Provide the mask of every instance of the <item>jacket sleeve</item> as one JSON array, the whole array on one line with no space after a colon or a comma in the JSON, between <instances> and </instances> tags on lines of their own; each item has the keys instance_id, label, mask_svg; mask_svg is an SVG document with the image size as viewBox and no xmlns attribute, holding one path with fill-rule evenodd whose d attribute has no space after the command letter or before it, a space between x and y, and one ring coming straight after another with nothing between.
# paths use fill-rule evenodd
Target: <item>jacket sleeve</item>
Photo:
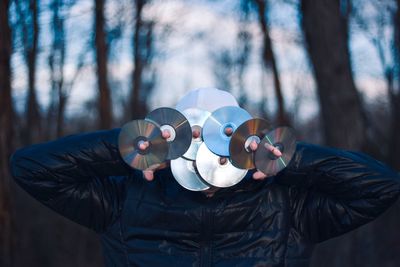
<instances>
[{"instance_id":1,"label":"jacket sleeve","mask_svg":"<svg viewBox=\"0 0 400 267\"><path fill-rule=\"evenodd\" d=\"M119 154L117 144L119 129L101 131L64 137L55 141L33 145L16 151L12 156L10 162L11 172L16 181L22 188L39 201L62 215L80 224L99 232L105 230L116 218L123 204L125 196L125 184L128 177L139 173L132 170L124 163Z\"/></svg>"},{"instance_id":2,"label":"jacket sleeve","mask_svg":"<svg viewBox=\"0 0 400 267\"><path fill-rule=\"evenodd\" d=\"M396 201L400 193L400 179L397 173L382 163L364 154L323 147L298 142L296 152L288 167L276 176L278 182L289 186L289 192L292 210L294 227L304 236L313 242L320 242L347 232L360 226L376 218Z\"/></svg>"}]
</instances>

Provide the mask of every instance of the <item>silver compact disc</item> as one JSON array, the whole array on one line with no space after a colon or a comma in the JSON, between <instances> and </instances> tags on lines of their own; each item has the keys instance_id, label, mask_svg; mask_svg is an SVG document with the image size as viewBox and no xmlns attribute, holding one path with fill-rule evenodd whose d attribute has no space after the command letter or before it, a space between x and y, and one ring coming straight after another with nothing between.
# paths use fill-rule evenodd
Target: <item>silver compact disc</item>
<instances>
[{"instance_id":1,"label":"silver compact disc","mask_svg":"<svg viewBox=\"0 0 400 267\"><path fill-rule=\"evenodd\" d=\"M279 127L266 134L261 141L257 150L255 153L255 165L257 169L268 175L274 175L286 167L292 159L294 154L296 150L296 137L294 129L287 127ZM282 156L277 157L273 152L274 149L278 149Z\"/></svg>"},{"instance_id":2,"label":"silver compact disc","mask_svg":"<svg viewBox=\"0 0 400 267\"><path fill-rule=\"evenodd\" d=\"M179 101L176 106L176 109L182 112L183 111L189 108L195 108L204 110L212 112L221 107L226 106L239 106L234 96L226 91L215 88L199 88L190 91L185 94Z\"/></svg>"},{"instance_id":3,"label":"silver compact disc","mask_svg":"<svg viewBox=\"0 0 400 267\"><path fill-rule=\"evenodd\" d=\"M203 139L201 133L202 133L202 129L205 122L210 115L211 113L207 111L195 108L190 108L183 111L182 110L182 114L187 118L191 127L193 133L197 132L199 136L195 136L192 134L191 138L191 143L188 149L183 155L184 158L191 160L195 160L196 156L199 146L203 143Z\"/></svg>"},{"instance_id":4,"label":"silver compact disc","mask_svg":"<svg viewBox=\"0 0 400 267\"><path fill-rule=\"evenodd\" d=\"M270 129L270 125L267 121L263 119L256 118L247 121L240 125L233 134L230 143L229 147L230 151L230 158L233 165L238 168L245 169L251 169L255 168L254 161L254 152L249 149L250 142L254 141L258 144Z\"/></svg>"},{"instance_id":5,"label":"silver compact disc","mask_svg":"<svg viewBox=\"0 0 400 267\"><path fill-rule=\"evenodd\" d=\"M229 156L229 144L231 137L233 133L240 125L246 121L251 119L252 117L247 111L239 107L233 106L228 106L217 109L212 113L205 122L203 128L203 132L202 134L204 142L211 151L216 154L225 157Z\"/></svg>"},{"instance_id":6,"label":"silver compact disc","mask_svg":"<svg viewBox=\"0 0 400 267\"><path fill-rule=\"evenodd\" d=\"M183 187L189 190L194 191L202 191L206 190L210 188L210 186L203 182L199 176L196 170L195 161L187 160L183 158L179 158L177 159L171 160L171 170L176 181Z\"/></svg>"},{"instance_id":7,"label":"silver compact disc","mask_svg":"<svg viewBox=\"0 0 400 267\"><path fill-rule=\"evenodd\" d=\"M147 115L145 119L154 123L159 126L161 131L167 130L171 136L166 140L168 145L168 152L167 159L175 159L182 156L186 152L189 147L191 143L191 129L190 125L188 121L183 114L176 110L171 108L166 107L162 107L152 111Z\"/></svg>"},{"instance_id":8,"label":"silver compact disc","mask_svg":"<svg viewBox=\"0 0 400 267\"><path fill-rule=\"evenodd\" d=\"M125 162L133 168L143 170L157 165L165 161L168 153L168 146L166 140L162 138L160 130L157 125L149 121L141 120L133 120L133 121L126 123L122 128L119 134L118 144L118 148L122 158ZM144 148L140 144L148 144Z\"/></svg>"},{"instance_id":9,"label":"silver compact disc","mask_svg":"<svg viewBox=\"0 0 400 267\"><path fill-rule=\"evenodd\" d=\"M227 157L221 157L211 152L204 143L201 144L197 153L196 162L197 169L200 175L205 182L213 186L218 187L229 187L234 185L240 182L244 178L247 173L247 170L234 167L231 163Z\"/></svg>"}]
</instances>

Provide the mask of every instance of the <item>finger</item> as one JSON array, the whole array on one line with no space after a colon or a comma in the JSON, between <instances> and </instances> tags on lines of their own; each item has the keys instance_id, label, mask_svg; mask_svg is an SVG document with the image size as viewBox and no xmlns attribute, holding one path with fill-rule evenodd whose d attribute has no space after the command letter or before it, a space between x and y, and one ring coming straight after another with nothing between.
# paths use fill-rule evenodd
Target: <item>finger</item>
<instances>
[{"instance_id":1,"label":"finger","mask_svg":"<svg viewBox=\"0 0 400 267\"><path fill-rule=\"evenodd\" d=\"M169 139L171 136L171 134L169 130L163 130L162 133L162 137L165 139Z\"/></svg>"},{"instance_id":2,"label":"finger","mask_svg":"<svg viewBox=\"0 0 400 267\"><path fill-rule=\"evenodd\" d=\"M158 163L151 165L146 169L143 171L149 171L153 172L159 168L164 164L165 166L165 163Z\"/></svg>"},{"instance_id":3,"label":"finger","mask_svg":"<svg viewBox=\"0 0 400 267\"><path fill-rule=\"evenodd\" d=\"M267 143L265 145L266 149L267 149L277 157L281 157L282 156L282 152L277 148L274 146Z\"/></svg>"},{"instance_id":4,"label":"finger","mask_svg":"<svg viewBox=\"0 0 400 267\"><path fill-rule=\"evenodd\" d=\"M169 166L169 162L165 161L167 162L162 162L162 163L158 165L156 169L158 170L163 169Z\"/></svg>"},{"instance_id":5,"label":"finger","mask_svg":"<svg viewBox=\"0 0 400 267\"><path fill-rule=\"evenodd\" d=\"M224 157L220 157L219 160L219 164L221 165L225 165L228 161L228 159Z\"/></svg>"},{"instance_id":6,"label":"finger","mask_svg":"<svg viewBox=\"0 0 400 267\"><path fill-rule=\"evenodd\" d=\"M193 129L192 135L194 139L199 138L201 133L200 132L199 130L195 129L194 131Z\"/></svg>"},{"instance_id":7,"label":"finger","mask_svg":"<svg viewBox=\"0 0 400 267\"><path fill-rule=\"evenodd\" d=\"M258 145L256 141L252 141L249 146L250 150L252 151L256 151L258 147Z\"/></svg>"},{"instance_id":8,"label":"finger","mask_svg":"<svg viewBox=\"0 0 400 267\"><path fill-rule=\"evenodd\" d=\"M231 127L226 127L224 131L225 135L230 136L231 136L233 132L233 128Z\"/></svg>"},{"instance_id":9,"label":"finger","mask_svg":"<svg viewBox=\"0 0 400 267\"><path fill-rule=\"evenodd\" d=\"M151 170L145 170L143 171L144 177L147 181L152 181L154 178L154 172Z\"/></svg>"},{"instance_id":10,"label":"finger","mask_svg":"<svg viewBox=\"0 0 400 267\"><path fill-rule=\"evenodd\" d=\"M150 144L148 141L141 141L140 143L139 141L139 146L138 146L140 150L144 150L147 149Z\"/></svg>"},{"instance_id":11,"label":"finger","mask_svg":"<svg viewBox=\"0 0 400 267\"><path fill-rule=\"evenodd\" d=\"M267 175L260 171L256 171L253 175L253 179L258 180L262 180L266 178L267 176Z\"/></svg>"},{"instance_id":12,"label":"finger","mask_svg":"<svg viewBox=\"0 0 400 267\"><path fill-rule=\"evenodd\" d=\"M282 152L278 149L274 147L274 150L273 148L272 152L276 157L281 157L282 156Z\"/></svg>"}]
</instances>

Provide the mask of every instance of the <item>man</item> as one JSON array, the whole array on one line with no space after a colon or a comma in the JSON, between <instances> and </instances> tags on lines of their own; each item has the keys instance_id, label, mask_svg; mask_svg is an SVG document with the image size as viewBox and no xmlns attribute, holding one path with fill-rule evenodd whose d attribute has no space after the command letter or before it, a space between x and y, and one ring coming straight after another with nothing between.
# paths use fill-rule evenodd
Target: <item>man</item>
<instances>
[{"instance_id":1,"label":"man","mask_svg":"<svg viewBox=\"0 0 400 267\"><path fill-rule=\"evenodd\" d=\"M175 181L169 167L142 172L129 168L120 157L117 144L119 129L63 137L55 141L31 146L17 151L11 159L11 171L18 184L43 204L70 219L99 233L104 247L106 266L308 266L314 244L347 232L374 219L389 207L400 195L400 180L398 175L385 165L363 154L318 146L299 142L294 156L287 168L272 177L267 177L259 172L251 171L238 185L206 194L185 190Z\"/></svg>"}]
</instances>

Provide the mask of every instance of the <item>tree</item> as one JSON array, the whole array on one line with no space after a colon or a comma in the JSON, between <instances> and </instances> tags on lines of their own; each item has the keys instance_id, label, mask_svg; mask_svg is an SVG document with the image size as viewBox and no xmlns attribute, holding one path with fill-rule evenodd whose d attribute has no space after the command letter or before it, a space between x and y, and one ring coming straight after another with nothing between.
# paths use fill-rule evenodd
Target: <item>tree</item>
<instances>
[{"instance_id":1,"label":"tree","mask_svg":"<svg viewBox=\"0 0 400 267\"><path fill-rule=\"evenodd\" d=\"M356 150L365 149L367 138L366 134L367 130L365 115L361 99L354 82L348 45L349 40L348 21L350 10L349 1L329 0L301 0L302 17L301 22L308 52L315 76L325 140L326 145ZM318 246L317 251L314 255L315 266L320 266L322 261L327 264L326 259L333 259L329 261L330 266L364 266L367 262L365 258L375 253L364 252L367 248L360 246L373 243L374 237L372 229L374 225L370 224L339 238L335 239ZM368 261L369 264L374 264Z\"/></svg>"},{"instance_id":2,"label":"tree","mask_svg":"<svg viewBox=\"0 0 400 267\"><path fill-rule=\"evenodd\" d=\"M128 117L132 119L143 118L147 113L147 107L146 98L150 95L151 91L154 87L156 78L156 69L151 70L150 68L154 54L154 35L153 31L155 24L155 22L151 20L143 20L143 10L145 6L150 1L144 0L135 0L135 10L136 12L132 46L133 48L133 61L134 65L132 73L132 86L129 104L128 105Z\"/></svg>"},{"instance_id":3,"label":"tree","mask_svg":"<svg viewBox=\"0 0 400 267\"><path fill-rule=\"evenodd\" d=\"M39 140L41 135L41 115L36 93L36 68L38 52L39 26L38 20L39 18L39 0L20 1L16 0L16 8L18 15L18 27L22 37L24 59L25 59L28 71L28 94L27 96L25 113L26 121L23 141L26 145Z\"/></svg>"},{"instance_id":4,"label":"tree","mask_svg":"<svg viewBox=\"0 0 400 267\"><path fill-rule=\"evenodd\" d=\"M51 138L52 127L56 121L56 136L59 137L63 135L64 127L64 116L67 98L64 77L64 67L66 50L64 22L64 18L60 11L63 5L62 0L55 0L51 3L52 15L52 39L51 51L48 58L48 62L50 70L51 84L51 101L48 113L48 122L47 133Z\"/></svg>"},{"instance_id":5,"label":"tree","mask_svg":"<svg viewBox=\"0 0 400 267\"><path fill-rule=\"evenodd\" d=\"M1 124L0 133L0 266L11 266L12 260L13 237L12 239L13 230L11 197L10 190L11 190L10 175L8 171L8 160L13 150L13 140L14 134L13 119L14 113L13 108L13 104L11 96L11 68L10 63L12 51L11 32L9 24L9 0L0 1L0 126Z\"/></svg>"},{"instance_id":6,"label":"tree","mask_svg":"<svg viewBox=\"0 0 400 267\"><path fill-rule=\"evenodd\" d=\"M394 54L395 66L394 70L397 70L398 73L393 73L393 78L397 74L397 91L394 86L390 87L389 96L391 107L391 125L390 150L390 154L389 158L393 167L395 167L398 171L400 168L400 159L399 155L400 151L400 102L400 0L396 0L397 7L393 18L394 36L394 44L393 46L394 50Z\"/></svg>"},{"instance_id":7,"label":"tree","mask_svg":"<svg viewBox=\"0 0 400 267\"><path fill-rule=\"evenodd\" d=\"M348 35L347 14L342 12L343 6L339 0L332 1L328 0L315 1L311 0L301 0L302 20L301 21L307 47L313 68L317 84L317 89L324 128L325 141L328 145L353 149L360 149L365 144L366 134L366 125L361 100L354 83L350 61L350 57L348 45Z\"/></svg>"},{"instance_id":8,"label":"tree","mask_svg":"<svg viewBox=\"0 0 400 267\"><path fill-rule=\"evenodd\" d=\"M368 40L376 52L381 68L383 81L385 81L389 105L385 104L378 107L382 114L380 119L375 117L379 112L370 109L368 110L369 120L369 143L368 152L379 158L384 159L394 167L400 169L400 159L396 156L400 151L400 142L398 137L400 134L400 129L398 122L400 120L399 95L399 90L396 86L396 73L398 70L399 52L398 36L400 28L398 18L400 12L396 8L395 1L360 1L352 0L352 8L351 17L354 22L355 29L360 31ZM390 29L394 34L387 34Z\"/></svg>"},{"instance_id":9,"label":"tree","mask_svg":"<svg viewBox=\"0 0 400 267\"><path fill-rule=\"evenodd\" d=\"M263 59L264 65L267 69L272 71L276 99L278 108L277 123L280 125L285 125L289 123L288 117L286 111L284 99L282 91L276 59L272 47L272 42L270 36L270 32L267 19L267 0L254 0L256 5L258 13L259 25L261 29L263 37Z\"/></svg>"},{"instance_id":10,"label":"tree","mask_svg":"<svg viewBox=\"0 0 400 267\"><path fill-rule=\"evenodd\" d=\"M136 0L135 3L136 16L135 19L135 26L133 38L133 54L134 68L132 74L132 89L130 105L130 116L134 119L138 118L142 118L146 113L146 104L141 101L140 96L140 91L142 83L143 61L141 51L141 32L143 27L143 23L142 14L143 8L146 3L146 0Z\"/></svg>"},{"instance_id":11,"label":"tree","mask_svg":"<svg viewBox=\"0 0 400 267\"><path fill-rule=\"evenodd\" d=\"M239 95L238 102L239 100L239 105L245 107L247 104L247 96L245 90L244 76L246 68L249 64L249 59L251 52L252 48L251 41L252 37L250 32L245 27L241 25L241 29L239 31L237 35L238 53L237 63L238 71L237 75L239 90ZM263 102L265 106L265 101L263 101ZM246 24L245 22L241 24ZM265 109L262 110L265 112Z\"/></svg>"},{"instance_id":12,"label":"tree","mask_svg":"<svg viewBox=\"0 0 400 267\"><path fill-rule=\"evenodd\" d=\"M105 25L104 8L105 0L95 0L95 38L96 56L97 72L97 76L99 95L98 103L99 125L100 128L105 129L111 128L113 119L112 112L112 107L111 94L109 85L108 80L108 47L106 40Z\"/></svg>"}]
</instances>

